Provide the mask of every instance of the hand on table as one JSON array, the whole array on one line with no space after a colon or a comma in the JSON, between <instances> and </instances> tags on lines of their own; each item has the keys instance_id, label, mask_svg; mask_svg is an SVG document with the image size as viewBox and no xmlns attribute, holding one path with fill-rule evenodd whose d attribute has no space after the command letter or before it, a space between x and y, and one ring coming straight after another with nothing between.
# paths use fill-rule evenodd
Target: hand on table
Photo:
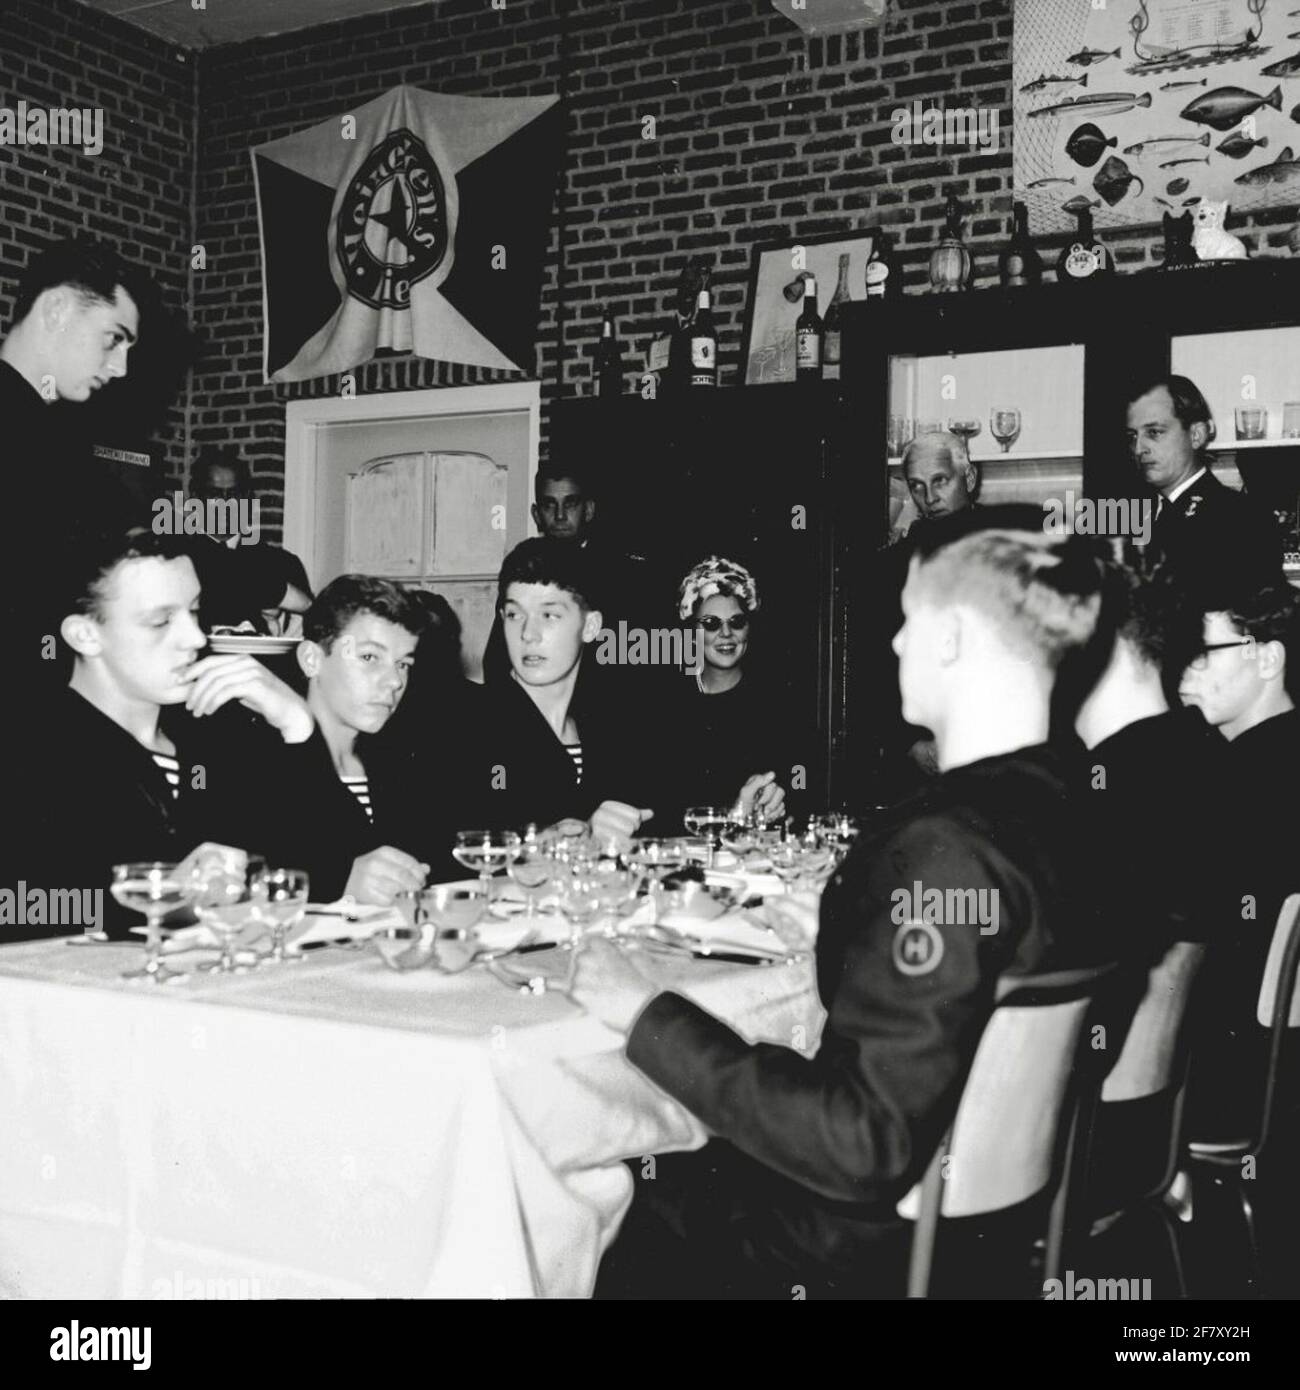
<instances>
[{"instance_id":1,"label":"hand on table","mask_svg":"<svg viewBox=\"0 0 1300 1390\"><path fill-rule=\"evenodd\" d=\"M601 803L593 814L590 823L592 836L602 845L612 840L620 851L626 849L632 837L643 823L651 818L654 813L652 809L646 808L639 809L628 804L615 801L606 801Z\"/></svg>"},{"instance_id":2,"label":"hand on table","mask_svg":"<svg viewBox=\"0 0 1300 1390\"><path fill-rule=\"evenodd\" d=\"M646 1004L660 992L659 987L641 973L622 951L612 943L599 937L588 937L581 942L576 951L571 979L566 991L570 998L595 1017L619 1032L627 1033Z\"/></svg>"},{"instance_id":3,"label":"hand on table","mask_svg":"<svg viewBox=\"0 0 1300 1390\"><path fill-rule=\"evenodd\" d=\"M812 893L799 893L766 898L758 912L772 928L787 948L797 951L807 951L817 939L819 920L819 895Z\"/></svg>"},{"instance_id":4,"label":"hand on table","mask_svg":"<svg viewBox=\"0 0 1300 1390\"><path fill-rule=\"evenodd\" d=\"M200 659L189 670L186 679L190 686L185 706L197 717L211 715L232 700L259 714L280 733L286 743L301 743L310 738L314 728L314 720L305 701L283 681L249 655L214 655Z\"/></svg>"},{"instance_id":5,"label":"hand on table","mask_svg":"<svg viewBox=\"0 0 1300 1390\"><path fill-rule=\"evenodd\" d=\"M739 807L746 815L755 810L760 811L766 820L780 820L785 812L785 792L774 772L770 771L749 777L741 788L738 798Z\"/></svg>"},{"instance_id":6,"label":"hand on table","mask_svg":"<svg viewBox=\"0 0 1300 1390\"><path fill-rule=\"evenodd\" d=\"M399 892L416 891L424 887L430 867L401 850L389 846L383 846L354 860L344 893L360 904L390 906Z\"/></svg>"}]
</instances>

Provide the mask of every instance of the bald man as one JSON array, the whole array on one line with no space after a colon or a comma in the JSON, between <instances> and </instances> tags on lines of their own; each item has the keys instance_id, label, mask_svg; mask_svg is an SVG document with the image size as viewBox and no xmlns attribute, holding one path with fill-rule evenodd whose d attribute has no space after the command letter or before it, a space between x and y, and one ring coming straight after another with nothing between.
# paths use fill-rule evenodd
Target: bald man
<instances>
[{"instance_id":1,"label":"bald man","mask_svg":"<svg viewBox=\"0 0 1300 1390\"><path fill-rule=\"evenodd\" d=\"M917 435L903 451L902 475L919 517L911 529L881 551L871 569L870 586L864 598L865 616L871 635L867 647L872 665L867 677L871 692L860 737L875 744L874 800L888 801L909 791L920 776L933 772L933 747L929 731L905 722L899 704L897 660L890 645L902 621L901 595L912 556L928 526L973 509L980 479L962 439L946 431Z\"/></svg>"}]
</instances>

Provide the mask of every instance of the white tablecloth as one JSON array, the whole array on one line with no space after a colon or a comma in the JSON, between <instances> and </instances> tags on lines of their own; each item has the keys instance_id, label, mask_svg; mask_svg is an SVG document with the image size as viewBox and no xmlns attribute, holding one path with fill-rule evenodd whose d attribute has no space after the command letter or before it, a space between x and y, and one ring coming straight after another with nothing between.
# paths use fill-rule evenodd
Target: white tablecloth
<instances>
[{"instance_id":1,"label":"white tablecloth","mask_svg":"<svg viewBox=\"0 0 1300 1390\"><path fill-rule=\"evenodd\" d=\"M618 1036L557 994L522 996L477 968L461 976L390 972L370 951L319 951L300 964L153 987L120 981L139 950L48 941L0 947L0 1295L23 1297L585 1296L631 1197L632 1178L619 1159L701 1145L707 1136L698 1122L629 1065ZM799 1024L814 1038L821 1018L808 965L756 967L654 959L660 978L755 1039L790 1043Z\"/></svg>"}]
</instances>

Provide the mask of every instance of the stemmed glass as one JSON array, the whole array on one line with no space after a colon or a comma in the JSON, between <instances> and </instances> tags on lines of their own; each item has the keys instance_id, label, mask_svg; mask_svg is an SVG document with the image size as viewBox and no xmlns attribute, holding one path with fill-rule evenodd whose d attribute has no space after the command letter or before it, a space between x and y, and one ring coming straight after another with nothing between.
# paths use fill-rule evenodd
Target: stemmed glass
<instances>
[{"instance_id":1,"label":"stemmed glass","mask_svg":"<svg viewBox=\"0 0 1300 1390\"><path fill-rule=\"evenodd\" d=\"M285 938L288 930L299 922L305 914L309 893L309 876L304 872L293 868L271 867L263 870L254 880L255 909L271 927L271 949L260 957L259 963L301 962L302 954L288 955L285 949Z\"/></svg>"},{"instance_id":2,"label":"stemmed glass","mask_svg":"<svg viewBox=\"0 0 1300 1390\"><path fill-rule=\"evenodd\" d=\"M266 871L266 861L259 856L248 856L242 870L224 871L202 878L196 875L194 907L199 920L212 928L221 939L221 954L217 961L203 963L196 968L201 972L231 973L243 967L234 952L234 943L243 928L259 916L261 881Z\"/></svg>"},{"instance_id":3,"label":"stemmed glass","mask_svg":"<svg viewBox=\"0 0 1300 1390\"><path fill-rule=\"evenodd\" d=\"M1004 453L1009 452L1011 446L1019 437L1022 426L1021 412L1014 408L995 408L990 415L990 430L992 437L1000 443Z\"/></svg>"},{"instance_id":4,"label":"stemmed glass","mask_svg":"<svg viewBox=\"0 0 1300 1390\"><path fill-rule=\"evenodd\" d=\"M572 950L585 931L607 908L601 876L590 861L572 864L561 881L559 894L561 911L570 924L572 930L567 940L560 943L562 949Z\"/></svg>"},{"instance_id":5,"label":"stemmed glass","mask_svg":"<svg viewBox=\"0 0 1300 1390\"><path fill-rule=\"evenodd\" d=\"M515 832L480 829L459 831L451 854L466 869L479 874L484 899L491 904L491 881L494 875L507 866L519 852L522 844L521 837Z\"/></svg>"},{"instance_id":6,"label":"stemmed glass","mask_svg":"<svg viewBox=\"0 0 1300 1390\"><path fill-rule=\"evenodd\" d=\"M947 422L947 427L949 432L961 438L966 445L968 454L971 440L979 435L982 431L982 424L980 420L973 418L950 418Z\"/></svg>"},{"instance_id":7,"label":"stemmed glass","mask_svg":"<svg viewBox=\"0 0 1300 1390\"><path fill-rule=\"evenodd\" d=\"M627 856L628 864L641 872L650 884L652 897L656 899L656 915L658 912L658 896L662 889L664 880L671 872L684 866L687 858L685 846L678 840L647 837L633 841Z\"/></svg>"},{"instance_id":8,"label":"stemmed glass","mask_svg":"<svg viewBox=\"0 0 1300 1390\"><path fill-rule=\"evenodd\" d=\"M548 846L537 842L524 842L507 866L509 876L523 891L526 904L525 915L529 920L536 916L536 892L546 886L551 880L556 871L556 858Z\"/></svg>"},{"instance_id":9,"label":"stemmed glass","mask_svg":"<svg viewBox=\"0 0 1300 1390\"><path fill-rule=\"evenodd\" d=\"M195 886L173 863L151 861L125 863L114 866L110 891L120 905L145 916L147 928L146 959L144 967L124 973L122 978L147 981L156 984L183 977L186 972L170 970L161 963L161 921L170 911L191 901Z\"/></svg>"},{"instance_id":10,"label":"stemmed glass","mask_svg":"<svg viewBox=\"0 0 1300 1390\"><path fill-rule=\"evenodd\" d=\"M709 806L696 806L686 810L683 817L683 824L690 835L706 837L708 841L707 868L713 868L715 852L720 844L722 830L731 822L731 813L729 809Z\"/></svg>"}]
</instances>

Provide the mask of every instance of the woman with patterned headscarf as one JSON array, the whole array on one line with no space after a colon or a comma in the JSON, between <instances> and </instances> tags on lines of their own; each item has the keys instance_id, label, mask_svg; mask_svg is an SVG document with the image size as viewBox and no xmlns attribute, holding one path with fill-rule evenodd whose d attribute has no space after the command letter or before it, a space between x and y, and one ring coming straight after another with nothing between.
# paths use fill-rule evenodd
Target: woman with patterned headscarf
<instances>
[{"instance_id":1,"label":"woman with patterned headscarf","mask_svg":"<svg viewBox=\"0 0 1300 1390\"><path fill-rule=\"evenodd\" d=\"M783 813L785 794L781 779L790 775L784 759L789 725L781 713L785 700L746 669L754 617L761 606L756 581L747 569L731 560L713 556L694 566L679 585L678 610L682 622L694 624L698 657L694 680L679 709L675 732L685 761L684 774L689 790L685 804L756 805L774 819Z\"/></svg>"}]
</instances>

